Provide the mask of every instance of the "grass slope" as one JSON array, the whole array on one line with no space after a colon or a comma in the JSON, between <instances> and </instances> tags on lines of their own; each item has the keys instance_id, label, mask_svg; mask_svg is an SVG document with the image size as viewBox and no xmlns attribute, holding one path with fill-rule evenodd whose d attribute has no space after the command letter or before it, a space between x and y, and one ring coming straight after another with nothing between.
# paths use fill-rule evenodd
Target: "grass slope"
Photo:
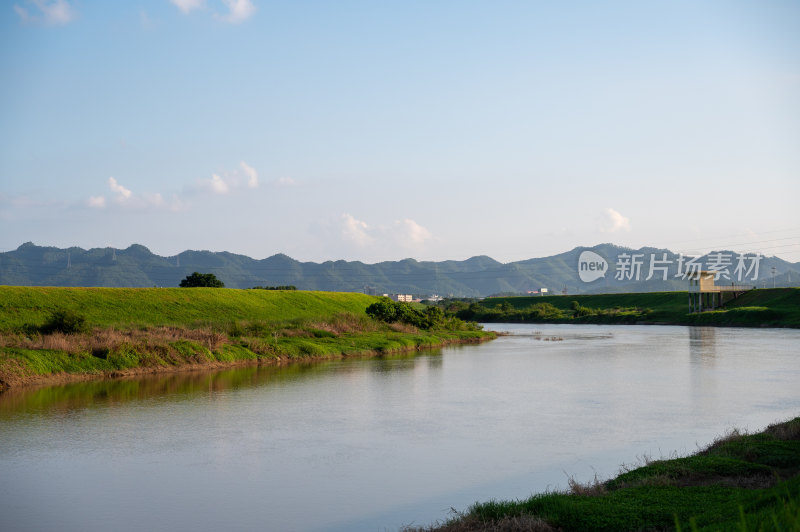
<instances>
[{"instance_id":1,"label":"grass slope","mask_svg":"<svg viewBox=\"0 0 800 532\"><path fill-rule=\"evenodd\" d=\"M494 530L630 531L635 530L705 530L712 531L800 530L800 417L790 421L770 426L763 432L750 435L734 432L695 455L669 460L659 460L621 474L613 480L584 486L573 484L571 493L545 493L520 501L494 501L476 504L462 515L443 525L420 530L451 532Z\"/></svg>"},{"instance_id":2,"label":"grass slope","mask_svg":"<svg viewBox=\"0 0 800 532\"><path fill-rule=\"evenodd\" d=\"M326 318L342 312L361 313L376 298L362 294L322 292L247 290L203 288L101 288L23 287L0 286L0 331L10 331L27 325L44 323L50 313L57 309L78 311L86 317L91 326L115 326L126 325L139 326L188 325L229 322L236 320L286 322L299 319Z\"/></svg>"},{"instance_id":3,"label":"grass slope","mask_svg":"<svg viewBox=\"0 0 800 532\"><path fill-rule=\"evenodd\" d=\"M487 298L480 303L488 311L470 318L480 321L517 321L574 323L663 323L693 325L766 326L800 327L800 288L754 289L729 302L720 310L690 314L688 306L688 296L686 292L668 292L530 297L509 297ZM551 306L559 311L544 317L537 317L528 311L541 304ZM579 317L572 308L574 301L591 312ZM497 308L505 304L511 310L501 311Z\"/></svg>"},{"instance_id":4,"label":"grass slope","mask_svg":"<svg viewBox=\"0 0 800 532\"><path fill-rule=\"evenodd\" d=\"M344 293L188 288L156 289L0 287L0 388L35 382L57 374L100 375L173 369L189 365L217 365L243 361L260 361L332 357L371 353L387 353L490 338L494 335L451 321L448 326L427 330L397 324L388 325L369 318L364 309L377 298L357 293ZM89 334L40 333L53 311L74 311L86 318Z\"/></svg>"}]
</instances>

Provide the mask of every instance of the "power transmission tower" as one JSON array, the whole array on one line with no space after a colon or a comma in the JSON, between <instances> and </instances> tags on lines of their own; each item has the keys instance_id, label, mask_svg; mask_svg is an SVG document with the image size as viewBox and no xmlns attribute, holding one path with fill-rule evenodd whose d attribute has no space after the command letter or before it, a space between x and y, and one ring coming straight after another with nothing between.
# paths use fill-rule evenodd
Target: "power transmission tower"
<instances>
[{"instance_id":1,"label":"power transmission tower","mask_svg":"<svg viewBox=\"0 0 800 532\"><path fill-rule=\"evenodd\" d=\"M71 258L70 253L71 252L67 251L67 269L71 268Z\"/></svg>"}]
</instances>

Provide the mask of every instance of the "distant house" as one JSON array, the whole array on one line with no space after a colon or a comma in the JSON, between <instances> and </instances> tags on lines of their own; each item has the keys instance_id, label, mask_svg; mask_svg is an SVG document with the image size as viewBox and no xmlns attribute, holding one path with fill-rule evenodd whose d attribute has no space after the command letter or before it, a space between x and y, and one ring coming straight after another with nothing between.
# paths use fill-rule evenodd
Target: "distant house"
<instances>
[{"instance_id":1,"label":"distant house","mask_svg":"<svg viewBox=\"0 0 800 532\"><path fill-rule=\"evenodd\" d=\"M413 296L410 294L382 294L386 297L388 297L392 300L396 302L407 302L409 303L413 301Z\"/></svg>"}]
</instances>

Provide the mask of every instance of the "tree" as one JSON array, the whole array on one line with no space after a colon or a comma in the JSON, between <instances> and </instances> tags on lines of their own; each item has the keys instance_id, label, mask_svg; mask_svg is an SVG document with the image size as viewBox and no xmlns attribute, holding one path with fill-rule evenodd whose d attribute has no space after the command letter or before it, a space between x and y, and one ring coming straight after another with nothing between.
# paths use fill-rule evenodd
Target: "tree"
<instances>
[{"instance_id":1,"label":"tree","mask_svg":"<svg viewBox=\"0 0 800 532\"><path fill-rule=\"evenodd\" d=\"M224 287L224 283L221 280L217 279L215 275L211 273L202 274L198 272L193 272L192 274L183 279L180 283L179 287L207 287L220 288Z\"/></svg>"}]
</instances>

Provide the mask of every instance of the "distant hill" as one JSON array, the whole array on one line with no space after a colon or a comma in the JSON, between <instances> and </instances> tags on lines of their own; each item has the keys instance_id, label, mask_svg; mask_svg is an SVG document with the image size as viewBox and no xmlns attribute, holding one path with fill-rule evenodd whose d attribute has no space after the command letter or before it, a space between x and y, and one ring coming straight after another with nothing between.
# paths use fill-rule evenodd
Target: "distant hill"
<instances>
[{"instance_id":1,"label":"distant hill","mask_svg":"<svg viewBox=\"0 0 800 532\"><path fill-rule=\"evenodd\" d=\"M195 271L214 274L230 288L250 288L256 286L294 285L299 289L349 292L408 293L423 297L434 294L461 297L481 297L496 294L524 294L547 287L549 294L579 293L644 292L687 289L686 281L676 278L678 255L668 250L645 247L638 250L607 244L577 248L554 256L502 263L486 256L476 256L463 261L422 262L412 259L367 264L357 261L299 262L281 253L261 260L231 253L187 250L176 256L164 257L153 254L144 246L135 244L125 249L95 248L87 250L76 247L63 249L26 243L15 250L0 254L0 284L25 286L174 287L185 277ZM775 286L800 286L800 263L790 263L776 257L763 257L760 262L757 282L751 281L752 271L741 284L773 286L772 267L776 267ZM606 259L609 271L604 277L584 284L578 277L578 258L587 249ZM632 275L617 279L615 273L620 256L642 254L639 279ZM657 269L651 279L647 280L651 255L660 261L666 257L667 279ZM736 253L720 251L731 262L729 273L735 282ZM706 256L699 260L706 265L710 258ZM732 280L720 279L720 283L730 284Z\"/></svg>"}]
</instances>

